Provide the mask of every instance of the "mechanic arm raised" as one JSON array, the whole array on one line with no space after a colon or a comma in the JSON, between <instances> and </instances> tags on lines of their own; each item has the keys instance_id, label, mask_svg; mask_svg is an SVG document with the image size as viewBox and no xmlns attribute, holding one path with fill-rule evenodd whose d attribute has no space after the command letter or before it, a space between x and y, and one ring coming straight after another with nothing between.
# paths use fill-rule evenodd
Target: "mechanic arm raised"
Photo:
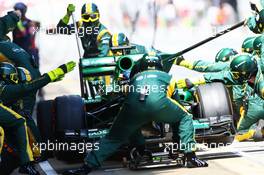
<instances>
[{"instance_id":1,"label":"mechanic arm raised","mask_svg":"<svg viewBox=\"0 0 264 175\"><path fill-rule=\"evenodd\" d=\"M43 87L48 84L48 83L62 80L65 74L73 70L76 64L75 62L69 62L65 64L64 64L57 68L51 71L32 81L26 83L20 84L1 84L0 87L0 100L3 101L7 101L21 98L21 97L25 96L29 93L33 91L37 90Z\"/></svg>"},{"instance_id":2,"label":"mechanic arm raised","mask_svg":"<svg viewBox=\"0 0 264 175\"><path fill-rule=\"evenodd\" d=\"M192 61L185 60L183 57L176 58L175 62L173 63L176 65L184 67L188 69L194 70L200 72L217 72L221 71L225 69L229 66L229 63L225 62L219 62L215 63L202 60Z\"/></svg>"},{"instance_id":3,"label":"mechanic arm raised","mask_svg":"<svg viewBox=\"0 0 264 175\"><path fill-rule=\"evenodd\" d=\"M182 89L183 88L189 88L189 89L196 85L198 85L215 82L221 82L225 84L226 85L238 85L243 83L234 79L232 73L229 71L220 71L222 72L212 73L207 73L201 76L201 77L190 79L189 78L181 79L177 81L176 82L177 87Z\"/></svg>"},{"instance_id":4,"label":"mechanic arm raised","mask_svg":"<svg viewBox=\"0 0 264 175\"><path fill-rule=\"evenodd\" d=\"M61 19L57 25L57 31L61 34L67 34L69 35L75 32L74 28L74 24L72 24L68 25L70 18L72 14L75 10L75 6L73 4L69 4L67 8L67 12L65 16Z\"/></svg>"},{"instance_id":5,"label":"mechanic arm raised","mask_svg":"<svg viewBox=\"0 0 264 175\"><path fill-rule=\"evenodd\" d=\"M8 14L0 18L0 41L2 40L6 40L7 38L6 34L13 30L17 25L18 22L20 18L19 14L15 11L10 11L12 12L8 12Z\"/></svg>"}]
</instances>

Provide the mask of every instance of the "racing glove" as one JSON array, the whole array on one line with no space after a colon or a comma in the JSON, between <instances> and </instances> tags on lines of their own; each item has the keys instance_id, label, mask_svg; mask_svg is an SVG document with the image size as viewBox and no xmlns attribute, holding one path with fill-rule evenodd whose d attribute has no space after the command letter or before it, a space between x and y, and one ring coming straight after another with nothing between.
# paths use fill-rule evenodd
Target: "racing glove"
<instances>
[{"instance_id":1,"label":"racing glove","mask_svg":"<svg viewBox=\"0 0 264 175\"><path fill-rule=\"evenodd\" d=\"M193 67L193 62L186 60L185 59L183 56L180 56L176 58L174 62L174 64L180 66L184 67L188 69L191 69L192 70L194 66Z\"/></svg>"},{"instance_id":2,"label":"racing glove","mask_svg":"<svg viewBox=\"0 0 264 175\"><path fill-rule=\"evenodd\" d=\"M70 17L75 10L75 5L71 4L68 4L67 11L66 15L62 18L62 21L66 24L70 23L69 22Z\"/></svg>"},{"instance_id":3,"label":"racing glove","mask_svg":"<svg viewBox=\"0 0 264 175\"><path fill-rule=\"evenodd\" d=\"M71 61L67 63L60 66L58 67L62 69L64 73L67 73L72 71L76 65L77 64L73 61Z\"/></svg>"},{"instance_id":4,"label":"racing glove","mask_svg":"<svg viewBox=\"0 0 264 175\"><path fill-rule=\"evenodd\" d=\"M185 154L186 160L186 166L189 168L204 167L208 167L208 164L204 161L199 159L194 152L189 152L191 153L187 153Z\"/></svg>"},{"instance_id":5,"label":"racing glove","mask_svg":"<svg viewBox=\"0 0 264 175\"><path fill-rule=\"evenodd\" d=\"M180 57L176 57L175 60L173 64L178 65L180 65L181 62L185 60L183 56L178 56Z\"/></svg>"},{"instance_id":6,"label":"racing glove","mask_svg":"<svg viewBox=\"0 0 264 175\"><path fill-rule=\"evenodd\" d=\"M70 16L71 16L74 11L75 13L75 5L73 4L69 4L67 8L67 15Z\"/></svg>"},{"instance_id":7,"label":"racing glove","mask_svg":"<svg viewBox=\"0 0 264 175\"><path fill-rule=\"evenodd\" d=\"M76 63L72 61L71 61L67 63L62 65L55 69L47 73L52 83L53 82L62 80L65 74L73 70L76 65Z\"/></svg>"},{"instance_id":8,"label":"racing glove","mask_svg":"<svg viewBox=\"0 0 264 175\"><path fill-rule=\"evenodd\" d=\"M204 78L202 77L200 78L198 78L194 80L190 80L189 78L181 79L177 81L176 80L176 84L177 88L181 89L185 88L190 89L196 85L197 85L205 84L206 83Z\"/></svg>"}]
</instances>

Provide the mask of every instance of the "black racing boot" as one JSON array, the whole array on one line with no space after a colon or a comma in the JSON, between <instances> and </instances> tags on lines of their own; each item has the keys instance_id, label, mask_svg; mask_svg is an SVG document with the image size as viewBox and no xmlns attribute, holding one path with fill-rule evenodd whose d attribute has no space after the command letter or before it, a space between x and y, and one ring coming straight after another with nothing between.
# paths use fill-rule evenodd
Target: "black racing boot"
<instances>
[{"instance_id":1,"label":"black racing boot","mask_svg":"<svg viewBox=\"0 0 264 175\"><path fill-rule=\"evenodd\" d=\"M186 166L189 168L204 167L208 167L208 164L204 161L199 159L194 152L189 152L191 153L187 153L185 154L186 160Z\"/></svg>"},{"instance_id":2,"label":"black racing boot","mask_svg":"<svg viewBox=\"0 0 264 175\"><path fill-rule=\"evenodd\" d=\"M28 163L24 165L19 168L19 173L23 174L34 175L39 175L41 174L37 171L32 163Z\"/></svg>"},{"instance_id":3,"label":"black racing boot","mask_svg":"<svg viewBox=\"0 0 264 175\"><path fill-rule=\"evenodd\" d=\"M83 166L75 169L65 171L64 173L63 171L63 175L85 175L89 174L92 170L92 168L87 165L84 164Z\"/></svg>"}]
</instances>

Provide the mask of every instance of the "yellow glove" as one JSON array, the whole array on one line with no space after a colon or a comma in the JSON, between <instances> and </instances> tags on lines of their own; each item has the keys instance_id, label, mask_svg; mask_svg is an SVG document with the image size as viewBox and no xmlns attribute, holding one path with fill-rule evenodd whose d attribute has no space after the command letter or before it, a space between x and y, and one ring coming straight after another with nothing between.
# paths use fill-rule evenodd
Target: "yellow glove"
<instances>
[{"instance_id":1,"label":"yellow glove","mask_svg":"<svg viewBox=\"0 0 264 175\"><path fill-rule=\"evenodd\" d=\"M187 79L181 79L177 81L176 84L177 88L181 89L186 88L187 84L186 86L186 81L185 80Z\"/></svg>"},{"instance_id":2,"label":"yellow glove","mask_svg":"<svg viewBox=\"0 0 264 175\"><path fill-rule=\"evenodd\" d=\"M62 65L55 69L47 73L51 81L51 82L60 81L62 80L65 74L73 70L76 65L76 63L72 61L71 61L67 63Z\"/></svg>"},{"instance_id":3,"label":"yellow glove","mask_svg":"<svg viewBox=\"0 0 264 175\"><path fill-rule=\"evenodd\" d=\"M176 57L173 64L178 65L180 65L181 62L185 60L186 59L182 56L177 56L179 57Z\"/></svg>"},{"instance_id":4,"label":"yellow glove","mask_svg":"<svg viewBox=\"0 0 264 175\"><path fill-rule=\"evenodd\" d=\"M62 80L62 78L63 78L65 73L63 71L61 68L57 68L47 73L52 83L53 82Z\"/></svg>"},{"instance_id":5,"label":"yellow glove","mask_svg":"<svg viewBox=\"0 0 264 175\"><path fill-rule=\"evenodd\" d=\"M204 83L206 83L204 78L202 77L203 78L198 78L193 81L187 78L178 80L177 82L176 80L176 84L177 88L181 89L186 88L190 89L196 85L206 84Z\"/></svg>"},{"instance_id":6,"label":"yellow glove","mask_svg":"<svg viewBox=\"0 0 264 175\"><path fill-rule=\"evenodd\" d=\"M64 73L67 73L73 70L76 65L77 64L73 61L71 61L67 63L60 66L58 67L62 69Z\"/></svg>"},{"instance_id":7,"label":"yellow glove","mask_svg":"<svg viewBox=\"0 0 264 175\"><path fill-rule=\"evenodd\" d=\"M74 11L75 13L75 5L73 4L68 4L67 11L67 15L70 16L71 16Z\"/></svg>"},{"instance_id":8,"label":"yellow glove","mask_svg":"<svg viewBox=\"0 0 264 175\"><path fill-rule=\"evenodd\" d=\"M67 8L67 12L65 16L62 18L63 23L68 24L69 22L70 17L75 10L75 6L73 4L69 4Z\"/></svg>"},{"instance_id":9,"label":"yellow glove","mask_svg":"<svg viewBox=\"0 0 264 175\"><path fill-rule=\"evenodd\" d=\"M180 57L176 57L174 63L173 64L187 68L192 70L193 68L193 62L187 60L182 56L178 56Z\"/></svg>"}]
</instances>

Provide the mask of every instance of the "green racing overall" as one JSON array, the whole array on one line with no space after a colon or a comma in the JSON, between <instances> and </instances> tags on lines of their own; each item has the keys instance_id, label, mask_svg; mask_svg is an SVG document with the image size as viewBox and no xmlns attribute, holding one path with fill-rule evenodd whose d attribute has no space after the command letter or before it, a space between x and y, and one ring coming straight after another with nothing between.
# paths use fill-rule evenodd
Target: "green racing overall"
<instances>
[{"instance_id":1,"label":"green racing overall","mask_svg":"<svg viewBox=\"0 0 264 175\"><path fill-rule=\"evenodd\" d=\"M175 81L167 73L155 70L150 70L139 73L131 80L131 84L129 86L128 94L124 103L112 126L108 135L99 142L99 150L93 150L85 159L86 164L93 167L100 167L102 162L111 155L123 144L128 142L131 136L136 134L142 139L142 143L144 143L144 139L140 132L141 127L145 124L153 121L174 124L179 123L179 133L174 134L179 134L181 142L181 148L185 153L192 152L195 146L194 131L192 120L192 115L187 112L187 110L176 101L171 98L175 89ZM146 96L142 97L142 92L147 90L148 91Z\"/></svg>"}]
</instances>

